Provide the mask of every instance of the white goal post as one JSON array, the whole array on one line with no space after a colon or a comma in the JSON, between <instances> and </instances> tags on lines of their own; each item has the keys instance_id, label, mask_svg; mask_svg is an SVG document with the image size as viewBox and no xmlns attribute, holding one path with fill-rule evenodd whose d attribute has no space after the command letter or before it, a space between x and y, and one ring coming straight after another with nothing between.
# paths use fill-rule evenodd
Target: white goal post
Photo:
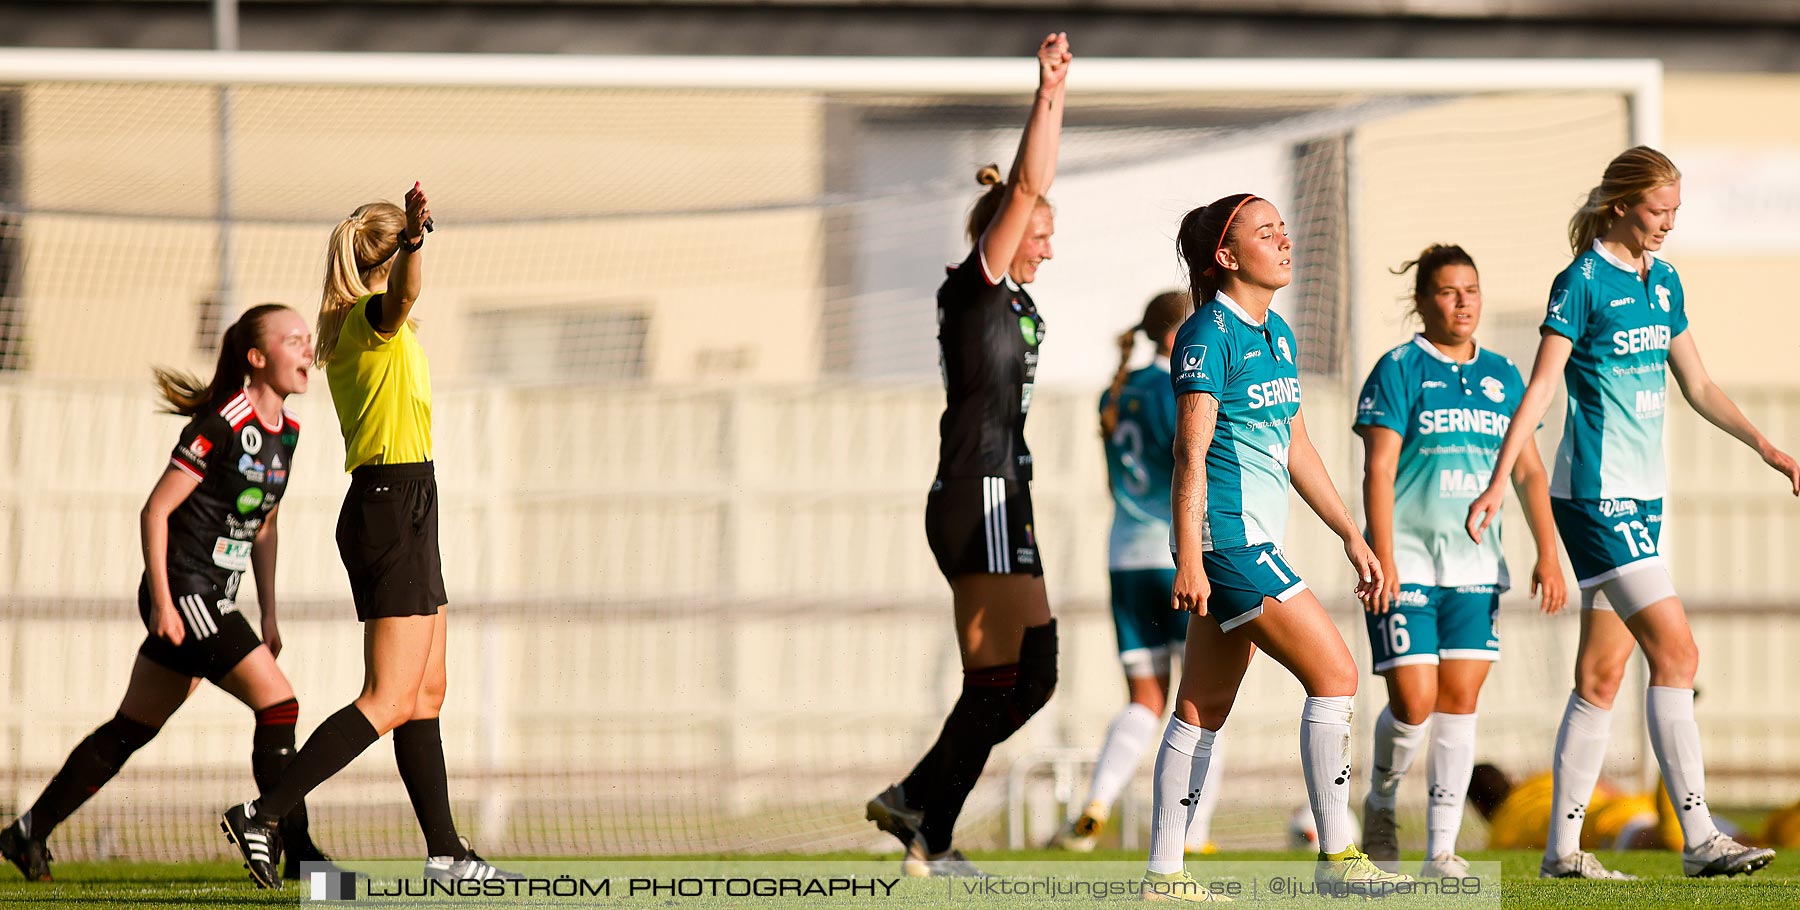
<instances>
[{"instance_id":1,"label":"white goal post","mask_svg":"<svg viewBox=\"0 0 1800 910\"><path fill-rule=\"evenodd\" d=\"M18 697L0 707L0 737L11 743L0 810L23 810L80 737L111 713L142 630L130 603L140 569L134 516L180 425L151 413L150 365L209 368L218 331L248 304L285 300L311 316L328 230L355 205L425 180L436 213L420 336L432 360L454 648L444 731L458 815L486 854L585 855L884 848L860 806L928 746L956 689L947 595L918 532L941 406L930 295L959 248L976 166L1011 154L1034 81L1029 49L1006 59L495 56L0 49L0 425L25 444L0 449L0 653L14 653ZM1118 362L1113 340L1155 291L1181 280L1170 240L1181 210L1244 187L1278 198L1307 258L1281 300L1302 338L1317 439L1343 490L1353 491L1352 385L1401 327L1392 266L1434 239L1466 243L1481 262L1496 336L1515 354L1547 280L1567 257L1559 235L1571 201L1620 147L1659 141L1662 67L1653 60L1140 60L1080 58L1079 36L1057 187L1058 258L1035 287L1050 329L1030 426L1047 581L1063 627L1062 684L1049 709L1001 749L964 817L969 845L998 842L1007 768L1034 755L1094 746L1119 697L1102 554L1110 511L1094 436L1094 398ZM223 855L208 819L219 797L248 788L248 712L208 688L58 835L57 857ZM350 697L360 651L331 531L345 479L329 396L320 378L295 405L306 427L282 524L283 665L306 707L303 731ZM317 792L314 828L326 848L361 856L412 855L418 839L386 755L370 754ZM1286 709L1259 725L1255 706L1293 701L1292 684L1253 675L1231 758L1244 777L1220 839L1251 847L1297 781ZM1542 706L1567 668L1556 628L1520 622L1484 708L1484 730L1520 768L1547 756ZM1347 590L1335 542L1297 528L1294 564L1319 590ZM1472 188L1493 200L1473 214L1445 202ZM1362 647L1360 620L1333 602L1353 649ZM1040 838L1046 815L1021 820Z\"/></svg>"}]
</instances>

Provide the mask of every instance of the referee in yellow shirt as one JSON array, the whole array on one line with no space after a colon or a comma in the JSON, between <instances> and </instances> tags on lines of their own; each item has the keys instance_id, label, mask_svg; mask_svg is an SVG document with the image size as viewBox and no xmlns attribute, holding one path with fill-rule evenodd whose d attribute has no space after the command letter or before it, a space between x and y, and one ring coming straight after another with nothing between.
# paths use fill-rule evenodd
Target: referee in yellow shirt
<instances>
[{"instance_id":1,"label":"referee in yellow shirt","mask_svg":"<svg viewBox=\"0 0 1800 910\"><path fill-rule=\"evenodd\" d=\"M446 692L446 596L438 540L438 491L431 459L431 389L428 362L408 319L421 291L424 234L430 222L428 200L417 183L407 194L405 210L384 201L363 205L333 229L317 330L317 362L324 364L346 448L346 469L353 477L337 523L336 537L365 637L365 684L359 697L316 729L284 774L257 799L226 810L221 825L242 854L253 879L263 887L279 887L273 864L280 847L277 821L308 792L341 769L389 730L393 730L396 761L427 843L426 877L441 880L519 878L482 862L458 836L451 813L438 717Z\"/></svg>"}]
</instances>

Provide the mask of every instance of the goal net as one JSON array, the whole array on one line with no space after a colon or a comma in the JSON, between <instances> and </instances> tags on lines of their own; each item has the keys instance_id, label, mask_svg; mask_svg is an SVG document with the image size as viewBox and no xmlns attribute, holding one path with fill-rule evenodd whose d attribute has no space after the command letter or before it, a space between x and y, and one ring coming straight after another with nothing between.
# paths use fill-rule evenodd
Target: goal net
<instances>
[{"instance_id":1,"label":"goal net","mask_svg":"<svg viewBox=\"0 0 1800 910\"><path fill-rule=\"evenodd\" d=\"M10 444L0 448L0 656L11 691L0 710L0 810L22 812L82 736L114 711L143 629L132 609L139 557L136 514L181 425L152 411L151 364L210 370L220 331L247 306L272 299L315 313L329 229L360 202L398 199L417 180L430 195L438 229L428 240L419 333L431 358L451 628L444 733L459 823L489 855L618 855L892 849L861 817L861 805L922 753L956 694L958 666L947 597L920 533L940 407L932 297L945 265L967 252L962 226L980 164L1009 162L1029 103L1032 61L501 58L3 51L0 63L0 414ZM1619 148L1654 135L1659 69L1647 63L1076 61L1057 184L1055 256L1035 288L1049 326L1031 424L1040 537L1063 630L1062 684L1050 708L999 750L963 817L969 846L1045 839L1085 788L1085 764L1122 699L1106 601L1104 542L1110 514L1092 409L1118 358L1113 341L1156 291L1183 284L1171 241L1182 211L1240 189L1277 201L1295 238L1296 280L1276 304L1298 330L1313 432L1347 495L1359 458L1346 427L1356 385L1376 354L1405 339L1404 280L1385 271L1436 240L1465 244L1483 266L1491 346L1528 360L1544 283L1566 258L1559 225L1592 178ZM212 814L249 794L250 712L204 686L157 740L55 835L58 858L222 856ZM303 702L302 732L357 694L362 648L331 534L346 478L328 392L317 374L312 392L291 402L305 424L281 536L282 663ZM1231 786L1215 838L1238 847L1271 844L1303 792L1293 754L1297 686L1259 666L1229 730ZM1521 600L1484 714L1484 754L1523 772L1544 766L1572 649L1573 624L1529 619ZM361 857L417 855L421 843L384 744L313 794L314 834L328 850ZM1300 520L1289 548L1360 654L1367 651L1335 540ZM1362 730L1381 700L1362 696Z\"/></svg>"}]
</instances>

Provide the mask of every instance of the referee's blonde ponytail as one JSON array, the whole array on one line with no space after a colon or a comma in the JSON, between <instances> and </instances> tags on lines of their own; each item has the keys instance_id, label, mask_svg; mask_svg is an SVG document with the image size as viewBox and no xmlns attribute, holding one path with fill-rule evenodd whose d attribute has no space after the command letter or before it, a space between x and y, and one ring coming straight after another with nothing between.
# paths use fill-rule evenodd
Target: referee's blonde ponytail
<instances>
[{"instance_id":1,"label":"referee's blonde ponytail","mask_svg":"<svg viewBox=\"0 0 1800 910\"><path fill-rule=\"evenodd\" d=\"M1102 439L1109 439L1117 429L1121 394L1129 373L1128 366L1139 332L1146 334L1156 346L1159 354L1167 354L1164 345L1170 331L1179 327L1193 311L1192 299L1188 291L1170 290L1158 294L1148 303L1141 322L1117 337L1121 358L1110 388L1107 406L1101 415Z\"/></svg>"},{"instance_id":2,"label":"referee's blonde ponytail","mask_svg":"<svg viewBox=\"0 0 1800 910\"><path fill-rule=\"evenodd\" d=\"M315 363L328 362L335 347L346 316L356 300L371 293L370 284L382 283L399 245L399 238L406 225L405 211L387 201L362 205L334 228L329 242L323 289L316 331Z\"/></svg>"},{"instance_id":3,"label":"referee's blonde ponytail","mask_svg":"<svg viewBox=\"0 0 1800 910\"><path fill-rule=\"evenodd\" d=\"M1659 151L1646 146L1637 146L1624 151L1612 160L1605 169L1601 183L1590 190L1584 203L1572 217L1567 228L1573 254L1578 256L1588 249L1609 230L1619 217L1619 210L1636 205L1650 192L1679 181L1682 175L1669 158Z\"/></svg>"}]
</instances>

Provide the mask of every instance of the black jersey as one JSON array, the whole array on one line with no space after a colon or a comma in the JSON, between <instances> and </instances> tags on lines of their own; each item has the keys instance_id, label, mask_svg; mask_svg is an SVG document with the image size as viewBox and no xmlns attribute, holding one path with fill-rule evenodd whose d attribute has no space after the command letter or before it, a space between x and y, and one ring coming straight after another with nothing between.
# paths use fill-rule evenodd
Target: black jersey
<instances>
[{"instance_id":1,"label":"black jersey","mask_svg":"<svg viewBox=\"0 0 1800 910\"><path fill-rule=\"evenodd\" d=\"M998 283L988 282L978 244L961 264L951 267L937 294L940 358L947 403L940 421L940 453L937 475L940 479L992 477L1029 482L1033 463L1022 431L1031 400L1045 324L1028 292L1003 275Z\"/></svg>"},{"instance_id":2,"label":"black jersey","mask_svg":"<svg viewBox=\"0 0 1800 910\"><path fill-rule=\"evenodd\" d=\"M198 415L185 427L171 456L171 465L196 478L200 484L169 518L168 569L170 576L200 577L225 588L227 599L234 598L242 572L249 569L253 541L267 515L274 510L286 486L299 431L299 422L284 408L278 425L270 428L259 420L246 393L241 391L218 408Z\"/></svg>"}]
</instances>

